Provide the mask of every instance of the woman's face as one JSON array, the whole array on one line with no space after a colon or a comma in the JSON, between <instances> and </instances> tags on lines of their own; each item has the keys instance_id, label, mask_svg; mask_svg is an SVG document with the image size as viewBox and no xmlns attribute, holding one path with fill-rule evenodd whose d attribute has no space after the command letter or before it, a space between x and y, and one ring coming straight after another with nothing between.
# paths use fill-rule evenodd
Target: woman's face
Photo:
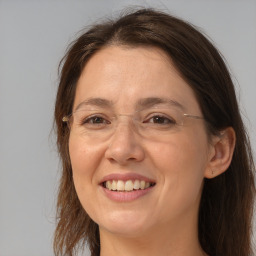
<instances>
[{"instance_id":1,"label":"woman's face","mask_svg":"<svg viewBox=\"0 0 256 256\"><path fill-rule=\"evenodd\" d=\"M74 114L74 121L70 131L69 148L75 187L82 205L91 218L99 225L101 231L130 236L140 235L146 232L153 232L160 227L168 227L179 228L183 225L196 224L203 180L207 169L211 148L209 144L203 120L193 118L183 117L183 113L202 116L200 109L193 91L181 77L165 53L158 49L142 47L134 48L115 46L109 46L96 53L85 66L77 85L73 111L81 114ZM183 120L183 126L174 124L170 118L173 113ZM137 119L133 123L132 115Z\"/></svg>"}]
</instances>

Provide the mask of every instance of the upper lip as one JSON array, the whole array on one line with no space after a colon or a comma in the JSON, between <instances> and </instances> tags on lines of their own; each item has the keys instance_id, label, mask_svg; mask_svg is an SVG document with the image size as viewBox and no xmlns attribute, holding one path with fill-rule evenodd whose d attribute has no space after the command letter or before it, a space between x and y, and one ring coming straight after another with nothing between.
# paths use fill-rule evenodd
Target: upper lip
<instances>
[{"instance_id":1,"label":"upper lip","mask_svg":"<svg viewBox=\"0 0 256 256\"><path fill-rule=\"evenodd\" d=\"M156 183L154 179L135 173L113 173L105 176L101 179L100 184L110 180L120 180L124 181L131 180L141 180L152 183Z\"/></svg>"}]
</instances>

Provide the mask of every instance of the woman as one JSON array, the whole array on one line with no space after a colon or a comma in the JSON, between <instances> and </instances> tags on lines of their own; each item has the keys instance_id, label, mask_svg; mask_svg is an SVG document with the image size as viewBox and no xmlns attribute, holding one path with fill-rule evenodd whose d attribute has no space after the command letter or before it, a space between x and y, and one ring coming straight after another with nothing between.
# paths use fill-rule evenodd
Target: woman
<instances>
[{"instance_id":1,"label":"woman","mask_svg":"<svg viewBox=\"0 0 256 256\"><path fill-rule=\"evenodd\" d=\"M55 255L74 255L88 243L92 255L156 255L195 256L204 255L247 256L252 255L251 232L254 193L255 193L253 173L254 167L250 146L239 112L233 84L228 71L219 53L207 39L190 24L169 15L150 9L143 9L122 16L117 20L96 25L79 37L70 47L63 61L55 109L55 118L57 130L57 142L63 166L57 206L58 223L55 234Z\"/></svg>"}]
</instances>

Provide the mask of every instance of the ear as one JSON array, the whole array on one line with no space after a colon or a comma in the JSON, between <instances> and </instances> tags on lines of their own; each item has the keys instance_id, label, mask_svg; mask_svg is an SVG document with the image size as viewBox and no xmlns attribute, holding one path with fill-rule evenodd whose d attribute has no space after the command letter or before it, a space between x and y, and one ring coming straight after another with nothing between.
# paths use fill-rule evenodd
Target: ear
<instances>
[{"instance_id":1,"label":"ear","mask_svg":"<svg viewBox=\"0 0 256 256\"><path fill-rule=\"evenodd\" d=\"M205 173L204 177L207 178L213 178L221 174L227 170L230 164L232 159L235 146L236 138L235 132L233 128L229 127L222 131L221 131L220 135L212 137L212 142L210 146L211 147L209 151L209 160Z\"/></svg>"}]
</instances>

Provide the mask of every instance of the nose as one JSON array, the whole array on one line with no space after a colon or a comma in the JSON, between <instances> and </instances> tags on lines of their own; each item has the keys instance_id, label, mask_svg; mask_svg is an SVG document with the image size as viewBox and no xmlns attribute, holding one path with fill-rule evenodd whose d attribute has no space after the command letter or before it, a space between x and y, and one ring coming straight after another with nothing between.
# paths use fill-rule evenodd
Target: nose
<instances>
[{"instance_id":1,"label":"nose","mask_svg":"<svg viewBox=\"0 0 256 256\"><path fill-rule=\"evenodd\" d=\"M127 123L120 125L116 128L115 132L110 139L110 143L105 153L105 157L110 160L118 163L121 165L125 165L131 162L139 162L143 160L145 156L145 153L142 144L142 138L139 137L134 130L132 126Z\"/></svg>"}]
</instances>

